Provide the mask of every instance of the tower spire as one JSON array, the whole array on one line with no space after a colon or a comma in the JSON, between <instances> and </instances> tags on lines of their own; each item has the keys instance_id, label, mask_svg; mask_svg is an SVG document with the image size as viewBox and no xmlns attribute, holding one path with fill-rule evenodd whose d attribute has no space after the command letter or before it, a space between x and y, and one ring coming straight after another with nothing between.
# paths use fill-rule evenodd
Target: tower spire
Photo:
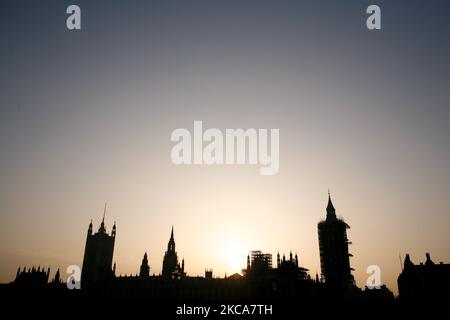
<instances>
[{"instance_id":1,"label":"tower spire","mask_svg":"<svg viewBox=\"0 0 450 320\"><path fill-rule=\"evenodd\" d=\"M102 218L102 223L104 223L105 216L106 214L106 209L107 205L106 201L104 207L103 220Z\"/></svg>"},{"instance_id":2,"label":"tower spire","mask_svg":"<svg viewBox=\"0 0 450 320\"><path fill-rule=\"evenodd\" d=\"M139 276L142 278L148 278L150 274L150 268L148 264L148 260L147 253L146 251L143 258L141 264Z\"/></svg>"},{"instance_id":3,"label":"tower spire","mask_svg":"<svg viewBox=\"0 0 450 320\"><path fill-rule=\"evenodd\" d=\"M112 229L111 236L115 237L116 235L116 221L114 221L114 224Z\"/></svg>"},{"instance_id":4,"label":"tower spire","mask_svg":"<svg viewBox=\"0 0 450 320\"><path fill-rule=\"evenodd\" d=\"M167 251L170 252L175 252L175 247L174 232L173 227L172 225L171 234L168 244L168 248Z\"/></svg>"},{"instance_id":5,"label":"tower spire","mask_svg":"<svg viewBox=\"0 0 450 320\"><path fill-rule=\"evenodd\" d=\"M333 204L331 199L330 190L328 190L328 202L326 210L327 212L327 218L336 218L336 212Z\"/></svg>"},{"instance_id":6,"label":"tower spire","mask_svg":"<svg viewBox=\"0 0 450 320\"><path fill-rule=\"evenodd\" d=\"M92 235L92 229L93 227L92 222L92 218L88 227L88 236Z\"/></svg>"},{"instance_id":7,"label":"tower spire","mask_svg":"<svg viewBox=\"0 0 450 320\"><path fill-rule=\"evenodd\" d=\"M104 223L106 212L106 205L107 205L105 201L104 211L102 220L99 230L100 233L106 233L105 225Z\"/></svg>"}]
</instances>

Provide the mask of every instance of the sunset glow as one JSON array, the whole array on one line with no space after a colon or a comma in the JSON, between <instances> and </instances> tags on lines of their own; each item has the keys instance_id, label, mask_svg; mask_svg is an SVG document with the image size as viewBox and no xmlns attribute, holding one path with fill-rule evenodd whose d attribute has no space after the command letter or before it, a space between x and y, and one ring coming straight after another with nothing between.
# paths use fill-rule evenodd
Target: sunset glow
<instances>
[{"instance_id":1,"label":"sunset glow","mask_svg":"<svg viewBox=\"0 0 450 320\"><path fill-rule=\"evenodd\" d=\"M41 1L27 5L13 5L14 0L3 7L0 71L0 283L13 282L19 266L51 266L51 278L59 267L65 281L67 265L82 266L89 223L98 231L103 218L104 202L108 203L105 219L106 232L110 232L115 221L117 228L113 258L117 275L137 275L146 252L151 276L161 274L172 225L179 259L185 259L185 274L204 277L206 269L212 269L214 278L243 272L249 252L256 249L271 255L297 253L299 262L313 279L321 274L318 224L326 215L329 188L337 214L351 227L347 232L352 273L358 286L365 288L368 266L380 266L382 283L397 294L397 278L402 269L399 259L410 253L413 262L424 262L429 251L437 262L450 262L450 89L448 2L437 5L420 3L419 10L407 10L397 1L384 2L382 30L366 29L366 5L358 1L239 1L134 1L129 7L122 1L79 1L83 14L82 28L78 32L66 29L66 5L59 1ZM227 129L240 129L257 133L239 161L226 162ZM183 162L182 153L172 158L177 141L170 137L186 127L192 136L189 161ZM209 135L196 137L203 144L194 146L194 127L202 125ZM214 136L223 139L207 149ZM271 151L275 151L273 161L266 161Z\"/></svg>"}]
</instances>

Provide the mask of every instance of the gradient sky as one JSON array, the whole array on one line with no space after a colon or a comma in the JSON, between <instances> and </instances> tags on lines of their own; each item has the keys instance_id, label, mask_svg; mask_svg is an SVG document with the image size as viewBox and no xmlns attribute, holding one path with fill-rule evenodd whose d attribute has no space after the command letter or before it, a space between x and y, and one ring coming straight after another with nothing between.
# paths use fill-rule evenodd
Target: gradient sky
<instances>
[{"instance_id":1,"label":"gradient sky","mask_svg":"<svg viewBox=\"0 0 450 320\"><path fill-rule=\"evenodd\" d=\"M410 253L414 262L424 261L426 251L437 261L450 262L450 61L450 27L447 17L450 11L449 1L218 1L1 1L0 16L0 282L12 281L18 266L49 265L54 269L82 262L87 227L92 217L97 230L105 201L108 205L106 221L109 232L114 220L118 223L114 260L119 274L137 273L144 252L148 251L151 273L160 273L171 226L175 225L175 237L179 258L185 257L188 275L203 275L205 267L213 268L215 276L234 273L244 266L247 250L256 249L272 253L298 252L300 263L314 275L320 271L317 224L324 217L329 187L338 213L349 223L353 271L359 286L364 286L367 266L374 264L381 266L382 282L397 292L396 278L400 270L399 254ZM259 166L174 166L170 160L171 132L178 127L192 130L193 120L202 120L205 128L280 128L280 170L277 176L260 176ZM72 32L65 29L66 6L79 3L82 11L82 31ZM382 31L368 31L365 25L365 8L376 2L382 9Z\"/></svg>"}]
</instances>

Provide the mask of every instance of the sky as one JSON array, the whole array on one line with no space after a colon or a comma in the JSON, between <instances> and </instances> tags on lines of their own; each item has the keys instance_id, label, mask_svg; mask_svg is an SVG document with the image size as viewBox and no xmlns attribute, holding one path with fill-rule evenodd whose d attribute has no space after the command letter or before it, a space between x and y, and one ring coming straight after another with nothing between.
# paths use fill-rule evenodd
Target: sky
<instances>
[{"instance_id":1,"label":"sky","mask_svg":"<svg viewBox=\"0 0 450 320\"><path fill-rule=\"evenodd\" d=\"M88 224L92 218L97 230L107 201L106 224L108 232L116 220L117 234L114 256L118 274L137 274L144 252L148 253L151 273L159 274L173 224L179 259L184 258L188 275L204 275L204 268L212 268L216 277L244 269L248 250L261 250L271 254L297 252L301 265L310 270L311 277L320 272L317 223L324 218L329 188L338 214L350 225L351 263L358 286L365 286L368 265L380 265L382 282L396 293L396 278L401 270L400 259L408 252L414 262L423 262L427 251L436 262L450 263L450 104L450 26L446 20L450 7L448 1L380 1L382 30L369 31L366 27L366 9L372 1L54 1L1 1L0 12L0 282L13 281L18 266L51 266L53 272L73 264L81 266ZM193 120L202 120L204 128L278 128L280 133L280 167L277 176L260 176L259 165L174 165L170 159L172 130L179 128L193 129ZM70 32L66 27L66 9L69 4L80 5L82 30Z\"/></svg>"}]
</instances>

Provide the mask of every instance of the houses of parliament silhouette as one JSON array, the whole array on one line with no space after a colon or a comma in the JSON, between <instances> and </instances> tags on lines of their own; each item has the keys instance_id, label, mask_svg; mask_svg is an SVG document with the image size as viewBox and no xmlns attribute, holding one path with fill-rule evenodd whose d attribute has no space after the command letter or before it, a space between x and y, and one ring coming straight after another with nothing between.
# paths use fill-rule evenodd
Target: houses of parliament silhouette
<instances>
[{"instance_id":1,"label":"houses of parliament silhouette","mask_svg":"<svg viewBox=\"0 0 450 320\"><path fill-rule=\"evenodd\" d=\"M137 275L116 275L116 264L112 262L117 229L115 222L110 233L107 232L105 225L105 212L97 233L93 232L92 220L88 227L81 276L81 290L72 290L68 290L62 280L58 269L53 280L49 282L50 269L37 268L18 270L15 280L7 286L15 289L26 288L52 290L67 295L74 291L90 296L118 299L188 300L201 300L272 299L277 300L298 298L322 301L340 299L348 299L356 301L393 301L393 293L385 286L362 290L356 286L350 263L349 241L347 235L348 224L337 215L329 193L326 211L326 218L318 223L318 234L321 269L321 276L311 277L307 269L301 266L298 255L290 252L288 256L277 254L275 267L273 266L272 255L258 251L252 251L247 255L246 267L241 274L237 273L223 278L213 277L213 269L205 269L205 276L187 276L184 259L180 262L177 255L173 226L162 263L162 272L158 275L151 275L147 252L145 252ZM450 264L434 264L427 253L427 262L423 265L414 265L407 254L404 263L404 267L398 279L400 298L408 299L423 298L432 292L437 296L448 296L448 286L450 282Z\"/></svg>"},{"instance_id":2,"label":"houses of parliament silhouette","mask_svg":"<svg viewBox=\"0 0 450 320\"><path fill-rule=\"evenodd\" d=\"M113 262L113 255L116 232L116 225L114 224L110 235L106 231L103 218L97 233L93 234L92 221L88 227L81 278L81 285L83 289L100 291L101 294L117 296L126 293L127 296L141 295L153 298L169 298L174 296L178 298L210 299L225 298L280 297L294 297L299 296L312 297L322 295L327 289L345 296L357 291L350 267L350 256L348 248L349 243L346 232L348 226L343 220L336 217L335 210L329 194L326 220L320 222L318 226L321 257L322 280L317 276L313 280L308 273L308 269L301 267L299 263L298 255L290 252L287 259L285 254L281 257L278 252L275 268L272 262L272 255L258 251L253 251L248 254L246 268L242 270L243 276L237 273L225 278L213 278L213 269L206 269L204 277L188 277L184 270L184 259L179 263L177 254L173 226L162 263L162 271L160 275L150 275L150 268L147 253L144 253L139 274L127 276L116 276L116 268Z\"/></svg>"}]
</instances>

